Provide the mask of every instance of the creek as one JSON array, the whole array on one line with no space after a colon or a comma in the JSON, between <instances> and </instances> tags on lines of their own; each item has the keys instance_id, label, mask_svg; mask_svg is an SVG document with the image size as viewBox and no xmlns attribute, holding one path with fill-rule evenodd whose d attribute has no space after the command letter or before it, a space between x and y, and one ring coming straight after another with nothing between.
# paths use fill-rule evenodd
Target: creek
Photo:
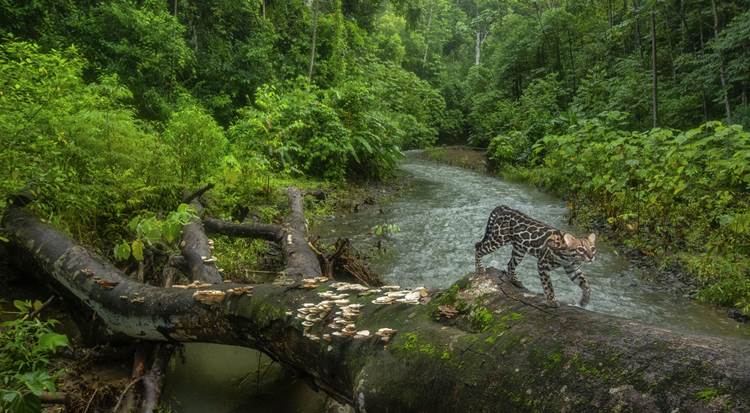
<instances>
[{"instance_id":1,"label":"creek","mask_svg":"<svg viewBox=\"0 0 750 413\"><path fill-rule=\"evenodd\" d=\"M506 181L468 170L421 159L412 153L400 164L405 177L412 182L389 203L324 220L313 229L326 240L332 241L339 237L349 237L359 249L373 249L374 227L392 224L400 230L380 240L385 249L372 255L371 267L381 275L386 283L409 287L419 286L445 288L474 269L474 244L482 237L489 213L498 205L505 204L543 222L577 235L586 235L584 230L568 223L568 212L563 201L525 184ZM172 361L164 394L165 400L180 400L172 404L174 411L182 413L205 412L322 412L325 398L291 376L283 374L276 364L268 368L269 361L253 350L206 344L187 344L185 348L185 357ZM750 328L727 317L724 311L649 285L653 269L643 268L629 261L610 243L599 240L597 260L582 267L592 286L592 296L589 310L630 319L684 333L750 338ZM561 269L552 273L553 285L559 302L574 304L580 296L580 289L568 280ZM532 291L542 293L534 257L527 257L517 269L520 280ZM510 255L509 245L484 258L485 265L504 268Z\"/></svg>"}]
</instances>

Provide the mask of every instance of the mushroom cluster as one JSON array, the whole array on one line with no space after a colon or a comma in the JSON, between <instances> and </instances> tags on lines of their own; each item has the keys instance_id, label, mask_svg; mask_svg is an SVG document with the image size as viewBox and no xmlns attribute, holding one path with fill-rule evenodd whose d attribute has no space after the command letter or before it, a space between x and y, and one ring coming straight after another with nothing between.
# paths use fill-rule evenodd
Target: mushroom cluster
<instances>
[{"instance_id":1,"label":"mushroom cluster","mask_svg":"<svg viewBox=\"0 0 750 413\"><path fill-rule=\"evenodd\" d=\"M391 337L398 331L390 328L380 328L375 334L380 337L382 342L387 343L390 341Z\"/></svg>"},{"instance_id":2,"label":"mushroom cluster","mask_svg":"<svg viewBox=\"0 0 750 413\"><path fill-rule=\"evenodd\" d=\"M360 284L340 282L330 284L331 290L318 292L318 296L323 300L318 303L303 303L296 311L295 317L301 321L304 328L304 337L315 342L322 340L331 341L333 337L337 337L357 339L365 339L372 336L370 330L357 330L356 321L364 305L359 303L353 303L349 300L355 292L359 296L377 293L382 295L371 301L376 304L391 304L396 303L419 304L420 300L428 296L427 288L421 287L410 290L402 290L398 285L389 285L378 288L370 288ZM389 328L379 328L375 334L384 343L388 343L397 330ZM328 281L327 277L316 277L303 280L303 287L310 289L317 287L321 283ZM325 327L332 330L321 335L313 334L310 329L325 319L329 319ZM295 312L287 311L287 316L292 316ZM329 318L332 313L333 318Z\"/></svg>"},{"instance_id":3,"label":"mushroom cluster","mask_svg":"<svg viewBox=\"0 0 750 413\"><path fill-rule=\"evenodd\" d=\"M184 289L197 288L203 288L212 286L213 284L208 283L197 280L196 280L191 283L186 285L177 284L173 284L171 288L180 288Z\"/></svg>"},{"instance_id":4,"label":"mushroom cluster","mask_svg":"<svg viewBox=\"0 0 750 413\"><path fill-rule=\"evenodd\" d=\"M327 277L322 276L318 276L316 277L309 278L305 278L302 280L303 286L303 288L308 289L313 289L317 287L319 283L324 283L328 281L330 279Z\"/></svg>"},{"instance_id":5,"label":"mushroom cluster","mask_svg":"<svg viewBox=\"0 0 750 413\"><path fill-rule=\"evenodd\" d=\"M355 321L360 314L360 309L364 306L361 304L349 304L347 300L338 300L341 301L346 301L346 303L342 303L339 310L335 312L335 316L332 322L328 324L328 327L335 330L331 335L359 338L365 338L369 336L369 331L365 330L357 331Z\"/></svg>"},{"instance_id":6,"label":"mushroom cluster","mask_svg":"<svg viewBox=\"0 0 750 413\"><path fill-rule=\"evenodd\" d=\"M396 303L403 303L416 305L419 304L421 299L428 296L428 290L424 287L419 287L412 290L401 290L399 286L382 286L383 289L392 290L376 298L371 303L384 305Z\"/></svg>"}]
</instances>

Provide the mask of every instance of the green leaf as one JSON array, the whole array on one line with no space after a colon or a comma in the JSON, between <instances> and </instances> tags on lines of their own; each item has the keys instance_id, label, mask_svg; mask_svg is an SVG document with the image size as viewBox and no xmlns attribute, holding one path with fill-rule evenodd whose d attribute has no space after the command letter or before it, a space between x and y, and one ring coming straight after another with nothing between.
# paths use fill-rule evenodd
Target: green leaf
<instances>
[{"instance_id":1,"label":"green leaf","mask_svg":"<svg viewBox=\"0 0 750 413\"><path fill-rule=\"evenodd\" d=\"M144 260L143 251L144 245L142 241L138 239L137 239L132 242L132 254L135 259L140 262Z\"/></svg>"},{"instance_id":2,"label":"green leaf","mask_svg":"<svg viewBox=\"0 0 750 413\"><path fill-rule=\"evenodd\" d=\"M124 241L114 246L114 255L116 259L122 261L126 260L130 257L131 253L131 249L129 244L125 241Z\"/></svg>"},{"instance_id":3,"label":"green leaf","mask_svg":"<svg viewBox=\"0 0 750 413\"><path fill-rule=\"evenodd\" d=\"M38 395L31 393L27 393L22 396L22 399L16 401L16 403L12 406L11 411L15 413L37 413L42 410L41 401Z\"/></svg>"},{"instance_id":4,"label":"green leaf","mask_svg":"<svg viewBox=\"0 0 750 413\"><path fill-rule=\"evenodd\" d=\"M28 312L32 305L29 301L15 300L13 302L14 307L20 311L21 312Z\"/></svg>"},{"instance_id":5,"label":"green leaf","mask_svg":"<svg viewBox=\"0 0 750 413\"><path fill-rule=\"evenodd\" d=\"M38 396L44 391L54 389L54 384L51 378L47 372L38 370L22 374L19 377L20 381L26 386L31 393Z\"/></svg>"},{"instance_id":6,"label":"green leaf","mask_svg":"<svg viewBox=\"0 0 750 413\"><path fill-rule=\"evenodd\" d=\"M180 235L182 227L181 223L178 221L174 221L170 220L163 223L162 229L163 235L166 241L170 243L174 242Z\"/></svg>"},{"instance_id":7,"label":"green leaf","mask_svg":"<svg viewBox=\"0 0 750 413\"><path fill-rule=\"evenodd\" d=\"M34 312L35 311L37 312L41 310L43 306L43 303L39 300L35 300L33 303Z\"/></svg>"},{"instance_id":8,"label":"green leaf","mask_svg":"<svg viewBox=\"0 0 750 413\"><path fill-rule=\"evenodd\" d=\"M40 336L37 344L37 348L44 351L54 351L58 347L66 347L70 344L66 335L60 334L49 332L51 333L46 333Z\"/></svg>"}]
</instances>

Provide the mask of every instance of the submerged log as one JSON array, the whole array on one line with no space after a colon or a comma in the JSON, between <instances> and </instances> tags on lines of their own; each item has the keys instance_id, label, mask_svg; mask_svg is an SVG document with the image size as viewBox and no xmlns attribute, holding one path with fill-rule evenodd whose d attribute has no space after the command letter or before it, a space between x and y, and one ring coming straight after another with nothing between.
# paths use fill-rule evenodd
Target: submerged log
<instances>
[{"instance_id":1,"label":"submerged log","mask_svg":"<svg viewBox=\"0 0 750 413\"><path fill-rule=\"evenodd\" d=\"M750 366L746 341L682 334L565 305L558 309L544 308L542 297L499 280L499 271L488 269L489 276L468 276L434 297L422 297L420 304L374 304L375 297L383 296L388 290L363 296L363 291L336 291L331 282L323 279L301 281L301 273L292 284L275 283L252 286L223 284L200 288L159 288L132 281L101 257L91 253L22 208L8 207L3 222L14 248L34 261L49 278L98 314L112 331L132 337L160 341L224 343L254 348L308 375L324 392L362 412L427 411L433 412L482 411L747 411L750 407ZM354 330L362 332L358 338L336 335L331 327L337 309L350 303L325 299L332 308L328 314L303 309L324 308L320 293L344 294L357 308L350 320ZM374 333L383 327L397 330L387 341ZM314 316L303 322L296 314Z\"/></svg>"}]
</instances>

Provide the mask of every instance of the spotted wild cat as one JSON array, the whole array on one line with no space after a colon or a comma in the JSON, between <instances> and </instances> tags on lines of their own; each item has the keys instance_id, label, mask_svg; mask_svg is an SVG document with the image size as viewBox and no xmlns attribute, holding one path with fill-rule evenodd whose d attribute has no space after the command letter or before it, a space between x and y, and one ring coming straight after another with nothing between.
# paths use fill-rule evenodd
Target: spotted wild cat
<instances>
[{"instance_id":1,"label":"spotted wild cat","mask_svg":"<svg viewBox=\"0 0 750 413\"><path fill-rule=\"evenodd\" d=\"M495 208L490 215L483 239L475 245L476 270L478 274L486 272L481 262L482 257L509 243L513 246L512 254L507 266L507 276L514 285L523 287L516 276L515 269L527 253L538 258L538 269L548 306L558 306L548 272L562 265L571 281L577 282L582 291L580 305L585 306L590 300L590 286L580 269L581 263L594 261L596 254L596 235L592 233L585 238L579 238L549 226L507 206L503 205Z\"/></svg>"}]
</instances>

